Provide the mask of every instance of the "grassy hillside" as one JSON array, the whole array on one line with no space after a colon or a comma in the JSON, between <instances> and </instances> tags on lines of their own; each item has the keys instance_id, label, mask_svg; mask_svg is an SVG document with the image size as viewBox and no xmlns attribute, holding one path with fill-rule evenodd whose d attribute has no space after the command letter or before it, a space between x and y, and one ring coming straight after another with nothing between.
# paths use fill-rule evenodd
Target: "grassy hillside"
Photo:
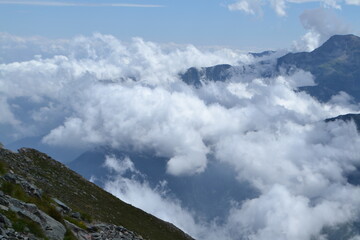
<instances>
[{"instance_id":1,"label":"grassy hillside","mask_svg":"<svg viewBox=\"0 0 360 240\"><path fill-rule=\"evenodd\" d=\"M192 239L174 226L153 216L122 201L85 179L62 164L52 159L48 156L33 149L21 149L18 154L0 147L0 161L6 166L7 170L11 170L15 173L22 176L43 190L48 195L56 198L60 200L76 211L94 221L104 222L123 226L149 240L179 240Z\"/></svg>"}]
</instances>

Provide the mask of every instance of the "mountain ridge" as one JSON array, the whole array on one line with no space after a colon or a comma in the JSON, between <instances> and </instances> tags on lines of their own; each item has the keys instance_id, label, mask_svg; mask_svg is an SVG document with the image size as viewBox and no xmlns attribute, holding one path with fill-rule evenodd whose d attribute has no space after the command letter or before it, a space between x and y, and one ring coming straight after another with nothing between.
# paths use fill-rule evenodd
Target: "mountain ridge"
<instances>
[{"instance_id":1,"label":"mountain ridge","mask_svg":"<svg viewBox=\"0 0 360 240\"><path fill-rule=\"evenodd\" d=\"M53 198L58 199L75 211L84 213L97 221L123 226L149 240L177 239L182 240L191 240L192 238L171 224L155 217L122 201L83 178L78 174L69 169L63 164L58 162L46 155L34 149L23 148L16 153L1 147L0 150L0 162L6 165L9 171L31 182L38 187L45 193Z\"/></svg>"},{"instance_id":2,"label":"mountain ridge","mask_svg":"<svg viewBox=\"0 0 360 240\"><path fill-rule=\"evenodd\" d=\"M335 35L329 38L323 45L311 52L290 53L278 59L277 64L277 70L283 69L287 72L293 71L294 67L308 71L314 75L316 86L301 87L300 90L303 90L322 101L328 101L334 95L342 91L347 93L354 97L356 101L360 101L360 87L359 83L360 69L360 37L350 34L348 35Z\"/></svg>"},{"instance_id":3,"label":"mountain ridge","mask_svg":"<svg viewBox=\"0 0 360 240\"><path fill-rule=\"evenodd\" d=\"M258 72L258 77L266 78L269 77L275 77L284 73L290 74L300 69L310 72L315 78L315 86L298 87L298 90L307 92L314 97L323 102L329 101L331 97L341 92L345 92L353 97L355 101L360 101L360 37L352 34L346 35L335 35L331 37L319 47L311 52L305 52L289 53L276 59L275 66L269 66L272 70L267 69ZM179 75L182 81L189 85L199 88L208 81L212 82L223 81L227 81L237 74L241 79L241 71L250 72L254 69L266 65L266 61L261 61L256 65L234 66L223 64L197 69L198 68L191 68Z\"/></svg>"}]
</instances>

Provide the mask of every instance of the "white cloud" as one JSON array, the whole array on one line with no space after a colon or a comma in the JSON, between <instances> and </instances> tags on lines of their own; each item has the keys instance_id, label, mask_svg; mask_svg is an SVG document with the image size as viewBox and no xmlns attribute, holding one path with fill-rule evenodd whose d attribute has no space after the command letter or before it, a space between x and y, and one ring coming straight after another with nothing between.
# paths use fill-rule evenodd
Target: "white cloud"
<instances>
[{"instance_id":1,"label":"white cloud","mask_svg":"<svg viewBox=\"0 0 360 240\"><path fill-rule=\"evenodd\" d=\"M358 0L345 0L347 4L354 5L360 5L360 1Z\"/></svg>"},{"instance_id":2,"label":"white cloud","mask_svg":"<svg viewBox=\"0 0 360 240\"><path fill-rule=\"evenodd\" d=\"M238 10L242 11L249 14L256 15L261 14L262 12L262 4L263 4L261 0L241 0L229 5L228 6L229 10L233 11Z\"/></svg>"},{"instance_id":3,"label":"white cloud","mask_svg":"<svg viewBox=\"0 0 360 240\"><path fill-rule=\"evenodd\" d=\"M107 156L105 162L106 167L117 172L119 174L113 176L105 185L105 189L121 199L164 220L174 224L198 239L204 239L213 240L220 239L228 240L230 239L226 232L213 225L202 222L198 222L195 218L192 212L182 207L180 201L172 197L169 197L167 193L169 191L166 186L166 182L160 182L156 188L151 188L148 182L134 169L132 161L127 157L124 159L117 159L112 156ZM130 171L138 173L129 178L123 177L126 171Z\"/></svg>"},{"instance_id":4,"label":"white cloud","mask_svg":"<svg viewBox=\"0 0 360 240\"><path fill-rule=\"evenodd\" d=\"M320 203L313 206L310 200L300 195L293 195L285 188L280 185L274 185L270 190L259 197L248 201L244 203L241 209L234 210L229 217L229 226L232 231L246 232L249 239L257 239L261 240L270 239L288 240L286 239L303 240L307 240L319 235L324 225L330 227L350 219L356 217L356 213L352 212L353 209L346 204L333 201L324 200ZM355 194L359 194L358 190Z\"/></svg>"},{"instance_id":5,"label":"white cloud","mask_svg":"<svg viewBox=\"0 0 360 240\"><path fill-rule=\"evenodd\" d=\"M20 124L20 121L16 119L13 113L12 112L11 108L7 102L7 99L3 97L1 98L0 99L0 111L2 114L2 115L0 119L0 124L8 124L13 125L15 126Z\"/></svg>"},{"instance_id":6,"label":"white cloud","mask_svg":"<svg viewBox=\"0 0 360 240\"><path fill-rule=\"evenodd\" d=\"M340 34L350 34L352 29L349 24L345 23L341 18L336 15L333 9L341 9L342 4L360 5L360 1L356 0L278 0L273 0L269 1L261 0L240 0L228 5L229 10L234 11L238 10L253 15L262 15L264 6L270 5L278 16L287 16L286 9L290 3L293 4L299 4L309 2L320 2L324 7L304 11L300 16L300 20L306 32L301 38L300 40L294 42L293 47L295 51L311 51L318 47L333 35Z\"/></svg>"},{"instance_id":7,"label":"white cloud","mask_svg":"<svg viewBox=\"0 0 360 240\"><path fill-rule=\"evenodd\" d=\"M359 112L360 106L348 102L352 99L343 92L327 103L320 103L305 93L294 91L297 87L314 84L312 75L300 70L291 75L263 78L261 74L267 66L259 65L254 57L229 50L201 51L193 46L165 48L158 44L135 38L131 43L123 43L111 36L96 34L91 37L79 37L70 40L48 41L39 41L37 56L31 56L29 49L35 47L37 41L3 35L1 42L7 42L7 48L1 48L4 58L0 67L0 108L6 114L0 115L0 125L13 124L13 132L22 133L24 125L39 135L45 134L44 143L81 147L106 145L122 149L128 147L141 151L150 150L167 159L167 173L173 176L199 174L206 169L209 153L218 161L227 163L236 171L238 180L248 182L259 191L259 196L242 202L234 202L229 214L219 226L216 222L201 222L177 200L168 196L162 187L152 189L135 168L130 158L126 158L121 162L113 156L107 157L106 166L115 172L116 176L107 183L106 189L128 202L176 224L200 239L235 239L240 236L246 239L286 239L307 240L312 236L318 236L323 227L333 226L351 221L358 215L360 208L359 188L348 184L345 175L359 166L360 154L360 138L353 123L333 122L324 124L323 119L350 112ZM233 71L233 77L227 82L211 82L198 89L188 86L179 80L178 75L189 67L209 66L221 63L239 65ZM26 58L13 59L14 48L28 53ZM126 178L123 173L130 173L140 178ZM242 66L252 62L254 68Z\"/></svg>"},{"instance_id":8,"label":"white cloud","mask_svg":"<svg viewBox=\"0 0 360 240\"><path fill-rule=\"evenodd\" d=\"M268 4L271 6L278 16L285 16L286 14L287 3L294 4L300 4L310 2L317 2L325 6L337 9L341 9L341 5L343 4L356 5L360 5L360 2L357 0L304 0L273 0L269 1L265 0L238 0L228 5L229 10L237 10L242 11L249 14L257 15L261 15L263 11L262 8Z\"/></svg>"},{"instance_id":9,"label":"white cloud","mask_svg":"<svg viewBox=\"0 0 360 240\"><path fill-rule=\"evenodd\" d=\"M0 93L4 100L20 98L26 98L42 104L41 108L31 114L36 118L43 115L46 108L47 117L58 114L59 109L63 108L64 116L59 116L54 122L66 120L63 125L53 130L45 140L50 143L65 144L72 145L76 142L67 142L67 138L80 140L77 145L82 147L88 144L108 143L117 146L125 144L119 136L130 137L141 148L145 146L154 148L162 155L170 157L169 166L169 172L176 173L185 172L196 167L195 172L202 171L206 163L206 157L207 149L196 131L187 131L188 122L182 123L182 113L178 109L187 110L190 104L206 109L203 103L192 96L181 92L183 85L178 83L177 74L192 66L201 66L212 65L226 62L232 64L251 61L253 57L226 49L202 52L191 45L173 49L165 49L158 45L135 38L131 44L123 44L114 37L97 34L91 38L77 37L71 41L49 42L55 48L51 48L52 57L45 58L37 56L29 61L14 62L0 64L1 78L0 85L2 86ZM5 57L8 50L12 52L14 48L20 48L27 52L27 39L20 39L9 36L8 48L3 49ZM128 123L115 128L112 124L119 125L114 122L105 120L105 125L99 124L97 120L112 116ZM190 121L195 121L196 109L188 112ZM181 171L171 166L178 166L178 161L186 163L181 165L185 168ZM177 146L176 140L171 139L176 135L183 143ZM117 114L112 111L109 106L122 109ZM86 118L75 116L70 116L74 110ZM95 126L106 128L98 131L92 131ZM104 110L100 112L94 109L95 104ZM133 130L127 127L138 129L137 134L132 134ZM175 91L167 91L173 83ZM113 138L118 129L119 138ZM150 125L164 122L163 126ZM158 112L158 116L153 119L154 112ZM149 127L153 127L151 132L146 132ZM143 116L136 115L143 110ZM37 126L39 121L34 121L33 125ZM108 137L102 134L109 131ZM195 155L198 161L192 161ZM33 47L32 39L29 47ZM44 53L48 49L45 44ZM18 121L15 116L12 121ZM28 121L26 126L32 125ZM127 117L134 122L123 118ZM109 91L114 93L109 96ZM104 98L99 103L99 98ZM192 143L191 148L187 143Z\"/></svg>"},{"instance_id":10,"label":"white cloud","mask_svg":"<svg viewBox=\"0 0 360 240\"><path fill-rule=\"evenodd\" d=\"M300 19L303 26L307 31L300 41L295 42L295 49L299 51L311 51L318 47L332 36L338 34L347 34L351 32L350 26L337 16L333 11L329 9L320 8L318 9L306 10L300 15Z\"/></svg>"},{"instance_id":11,"label":"white cloud","mask_svg":"<svg viewBox=\"0 0 360 240\"><path fill-rule=\"evenodd\" d=\"M286 14L285 7L286 9L286 1L284 0L272 0L271 2L272 6L277 14L277 15L281 16L285 16Z\"/></svg>"}]
</instances>

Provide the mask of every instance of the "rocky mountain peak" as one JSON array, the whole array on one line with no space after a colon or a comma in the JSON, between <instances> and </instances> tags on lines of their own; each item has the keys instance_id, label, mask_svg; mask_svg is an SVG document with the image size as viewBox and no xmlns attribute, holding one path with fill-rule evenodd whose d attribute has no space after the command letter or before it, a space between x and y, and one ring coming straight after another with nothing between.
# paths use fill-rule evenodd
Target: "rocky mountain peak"
<instances>
[{"instance_id":1,"label":"rocky mountain peak","mask_svg":"<svg viewBox=\"0 0 360 240\"><path fill-rule=\"evenodd\" d=\"M334 35L320 47L311 52L290 53L278 59L277 66L278 69L284 69L289 72L295 69L301 69L311 72L315 77L316 86L306 87L302 89L306 91L315 97L322 101L327 101L331 99L331 97L342 91L354 97L355 100L360 100L360 94L359 80L360 72L360 37L353 35Z\"/></svg>"},{"instance_id":2,"label":"rocky mountain peak","mask_svg":"<svg viewBox=\"0 0 360 240\"><path fill-rule=\"evenodd\" d=\"M352 34L347 34L349 35L335 35L331 37L321 46L315 50L314 51L314 52L324 50L329 50L340 49L338 48L349 50L353 50L354 47L359 47L360 45L360 37L357 36Z\"/></svg>"},{"instance_id":3,"label":"rocky mountain peak","mask_svg":"<svg viewBox=\"0 0 360 240\"><path fill-rule=\"evenodd\" d=\"M360 52L360 37L351 34L347 35L335 35L331 37L322 45L309 54L316 59L319 59L320 56L323 59L337 58L342 57L344 58L353 56L355 54Z\"/></svg>"}]
</instances>

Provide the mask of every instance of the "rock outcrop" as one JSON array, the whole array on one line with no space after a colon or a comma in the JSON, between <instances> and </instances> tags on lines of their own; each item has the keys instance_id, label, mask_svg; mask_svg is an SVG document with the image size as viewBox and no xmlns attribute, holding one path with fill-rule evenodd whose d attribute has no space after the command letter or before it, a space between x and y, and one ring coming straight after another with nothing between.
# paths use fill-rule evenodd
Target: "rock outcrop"
<instances>
[{"instance_id":1,"label":"rock outcrop","mask_svg":"<svg viewBox=\"0 0 360 240\"><path fill-rule=\"evenodd\" d=\"M125 240L142 240L143 238L121 226L117 226L113 224L95 223L96 224L81 222L82 228L73 223L64 219L69 219L74 218L73 222L77 222L80 217L81 219L80 213L72 212L72 209L58 199L53 198L50 205L56 205L56 211L64 218L62 223L56 220L38 208L37 204L31 203L27 203L5 194L4 192L0 191L0 208L3 214L0 213L0 239L34 239L32 240L41 239L43 237L36 236L26 227L24 227L24 231L17 231L14 229L14 225L19 223L13 223L6 215L12 215L16 214L16 218L23 218L30 223L38 225L47 239L54 240L63 240L67 231L71 231L72 236L76 239L83 240L87 240L91 239L96 240L110 239ZM1 177L3 181L9 183L18 184L27 194L41 198L42 191L34 185L30 183L22 177L12 173L8 173Z\"/></svg>"},{"instance_id":2,"label":"rock outcrop","mask_svg":"<svg viewBox=\"0 0 360 240\"><path fill-rule=\"evenodd\" d=\"M0 239L27 240L47 239L52 240L106 240L140 240L144 239L151 240L191 240L192 238L174 226L123 202L69 169L64 165L44 154L33 149L21 148L18 153L10 151L4 148L0 148Z\"/></svg>"}]
</instances>

